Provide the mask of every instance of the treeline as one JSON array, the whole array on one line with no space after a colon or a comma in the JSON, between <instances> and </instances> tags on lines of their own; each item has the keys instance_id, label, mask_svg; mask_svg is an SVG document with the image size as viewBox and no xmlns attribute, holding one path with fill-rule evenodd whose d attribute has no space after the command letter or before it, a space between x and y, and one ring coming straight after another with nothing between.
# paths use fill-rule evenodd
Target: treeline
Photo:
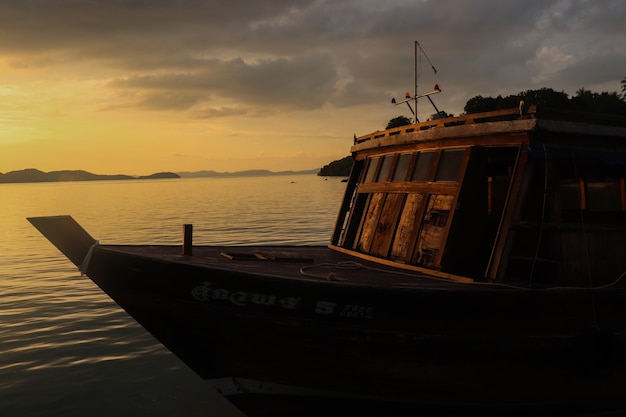
<instances>
[{"instance_id":1,"label":"treeline","mask_svg":"<svg viewBox=\"0 0 626 417\"><path fill-rule=\"evenodd\" d=\"M504 97L500 95L494 98L478 95L468 100L464 108L465 114L470 114L519 107L520 101L524 101L525 106L534 105L562 110L592 113L622 115L626 114L626 102L623 95L613 92L604 92L600 93L592 92L583 88L579 89L574 96L570 97L564 92L559 92L549 88L543 88L536 90L529 90Z\"/></svg>"},{"instance_id":2,"label":"treeline","mask_svg":"<svg viewBox=\"0 0 626 417\"><path fill-rule=\"evenodd\" d=\"M514 108L518 108L522 100L525 106L535 105L545 108L551 108L560 110L611 115L626 115L626 77L621 82L621 94L616 92L603 92L599 93L581 88L571 97L563 91L559 92L551 88L544 88L524 91L504 97L500 94L496 97L485 97L479 95L469 99L466 103L464 109L465 114L472 114ZM404 116L399 116L388 121L386 129L412 124L412 120ZM451 117L454 115L440 112L441 117Z\"/></svg>"}]
</instances>

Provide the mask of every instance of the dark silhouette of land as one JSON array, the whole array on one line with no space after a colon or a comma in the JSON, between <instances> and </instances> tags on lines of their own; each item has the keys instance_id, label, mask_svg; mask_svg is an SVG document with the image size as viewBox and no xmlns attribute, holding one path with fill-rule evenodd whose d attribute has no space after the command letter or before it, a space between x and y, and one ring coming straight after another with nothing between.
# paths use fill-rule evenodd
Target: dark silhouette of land
<instances>
[{"instance_id":1,"label":"dark silhouette of land","mask_svg":"<svg viewBox=\"0 0 626 417\"><path fill-rule=\"evenodd\" d=\"M175 178L181 178L178 174L170 172L163 172L145 176L134 176L118 174L119 175L100 175L81 170L68 170L45 172L33 168L22 170L0 173L0 183L18 183L41 182L87 181L110 180L154 179Z\"/></svg>"},{"instance_id":2,"label":"dark silhouette of land","mask_svg":"<svg viewBox=\"0 0 626 417\"><path fill-rule=\"evenodd\" d=\"M180 172L176 173L181 176L179 177L186 178L215 177L236 177L259 176L295 175L315 174L318 173L319 169L311 169L313 170L291 171L280 171L258 170L250 170L231 172L219 172L210 170L206 170L194 172Z\"/></svg>"},{"instance_id":3,"label":"dark silhouette of land","mask_svg":"<svg viewBox=\"0 0 626 417\"><path fill-rule=\"evenodd\" d=\"M349 176L350 172L353 162L352 156L346 156L340 160L336 160L325 166L319 171L318 175L323 176Z\"/></svg>"},{"instance_id":4,"label":"dark silhouette of land","mask_svg":"<svg viewBox=\"0 0 626 417\"><path fill-rule=\"evenodd\" d=\"M349 172L349 167L347 173L323 173L325 168L299 171L280 171L276 172L267 170L251 170L232 172L220 172L207 170L194 172L161 172L145 176L134 176L121 174L113 175L104 175L96 174L81 170L68 170L45 172L31 168L30 169L18 170L5 173L0 173L0 183L17 183L50 182L87 181L112 180L125 180L158 179L214 177L216 178L239 177L262 176L297 175L316 174L326 176L346 176Z\"/></svg>"}]
</instances>

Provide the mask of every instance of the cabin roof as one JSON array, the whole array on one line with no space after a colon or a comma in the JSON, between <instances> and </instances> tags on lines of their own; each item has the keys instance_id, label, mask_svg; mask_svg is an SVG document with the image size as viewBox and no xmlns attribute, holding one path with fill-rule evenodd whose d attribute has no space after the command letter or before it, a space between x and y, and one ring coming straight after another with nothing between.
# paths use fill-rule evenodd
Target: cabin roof
<instances>
[{"instance_id":1,"label":"cabin roof","mask_svg":"<svg viewBox=\"0 0 626 417\"><path fill-rule=\"evenodd\" d=\"M355 142L351 149L352 153L419 143L426 144L434 141L439 147L444 140L460 145L465 145L477 142L499 144L503 142L516 143L528 141L528 132L579 135L612 138L619 140L626 145L626 117L582 114L567 112L560 112L552 110L538 111L536 106L531 106L528 112L521 115L518 109L511 109L439 119L375 132L355 138ZM542 136L534 135L535 141Z\"/></svg>"}]
</instances>

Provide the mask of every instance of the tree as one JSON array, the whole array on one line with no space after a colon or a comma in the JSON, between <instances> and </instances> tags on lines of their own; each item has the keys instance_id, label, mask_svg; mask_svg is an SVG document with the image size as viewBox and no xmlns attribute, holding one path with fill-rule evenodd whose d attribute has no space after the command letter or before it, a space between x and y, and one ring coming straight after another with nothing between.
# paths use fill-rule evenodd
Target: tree
<instances>
[{"instance_id":1,"label":"tree","mask_svg":"<svg viewBox=\"0 0 626 417\"><path fill-rule=\"evenodd\" d=\"M558 92L550 88L544 88L546 87L536 90L529 90L522 92L517 95L521 100L524 100L527 105L530 104L538 105L542 107L548 107L565 109L569 107L569 99L567 94L564 91ZM519 102L514 103L513 107L517 106Z\"/></svg>"},{"instance_id":2,"label":"tree","mask_svg":"<svg viewBox=\"0 0 626 417\"><path fill-rule=\"evenodd\" d=\"M411 120L408 118L404 116L398 116L398 117L391 119L388 123L385 129L389 129L402 126L411 124Z\"/></svg>"},{"instance_id":3,"label":"tree","mask_svg":"<svg viewBox=\"0 0 626 417\"><path fill-rule=\"evenodd\" d=\"M526 106L537 105L543 108L551 108L603 114L626 114L626 79L621 81L623 94L605 92L595 93L582 88L577 91L575 96L569 98L565 92L558 92L550 88L543 88L536 90L528 90L505 97L499 96L495 98L489 97L476 96L467 101L464 109L467 114L477 113L509 108L516 108L519 104L520 100L524 100Z\"/></svg>"},{"instance_id":4,"label":"tree","mask_svg":"<svg viewBox=\"0 0 626 417\"><path fill-rule=\"evenodd\" d=\"M626 113L626 101L616 92L608 93L610 92L595 93L582 88L577 91L575 96L571 98L572 109L578 111L606 114L622 114Z\"/></svg>"},{"instance_id":5,"label":"tree","mask_svg":"<svg viewBox=\"0 0 626 417\"><path fill-rule=\"evenodd\" d=\"M352 156L346 156L340 160L336 160L325 166L318 172L317 176L349 176L350 172L353 162Z\"/></svg>"},{"instance_id":6,"label":"tree","mask_svg":"<svg viewBox=\"0 0 626 417\"><path fill-rule=\"evenodd\" d=\"M464 110L467 114L471 114L484 112L488 111L495 110L496 106L496 99L489 97L485 98L480 95L474 97L469 99L466 103Z\"/></svg>"}]
</instances>

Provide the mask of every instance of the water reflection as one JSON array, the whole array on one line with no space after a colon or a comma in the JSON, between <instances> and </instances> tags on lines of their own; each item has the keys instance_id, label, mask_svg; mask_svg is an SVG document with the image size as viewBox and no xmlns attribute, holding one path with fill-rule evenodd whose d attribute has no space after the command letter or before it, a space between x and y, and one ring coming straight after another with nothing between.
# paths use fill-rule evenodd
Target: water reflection
<instances>
[{"instance_id":1,"label":"water reflection","mask_svg":"<svg viewBox=\"0 0 626 417\"><path fill-rule=\"evenodd\" d=\"M104 243L137 243L180 244L182 223L194 223L194 244L327 244L345 184L312 176L299 176L293 179L288 177L142 181L120 181L85 183L0 184L0 216L3 220L0 235L0 406L0 416L153 416L232 416L240 414L209 390L204 383L135 322L86 277L81 277L77 270L24 219L29 216L71 214L95 237Z\"/></svg>"}]
</instances>

